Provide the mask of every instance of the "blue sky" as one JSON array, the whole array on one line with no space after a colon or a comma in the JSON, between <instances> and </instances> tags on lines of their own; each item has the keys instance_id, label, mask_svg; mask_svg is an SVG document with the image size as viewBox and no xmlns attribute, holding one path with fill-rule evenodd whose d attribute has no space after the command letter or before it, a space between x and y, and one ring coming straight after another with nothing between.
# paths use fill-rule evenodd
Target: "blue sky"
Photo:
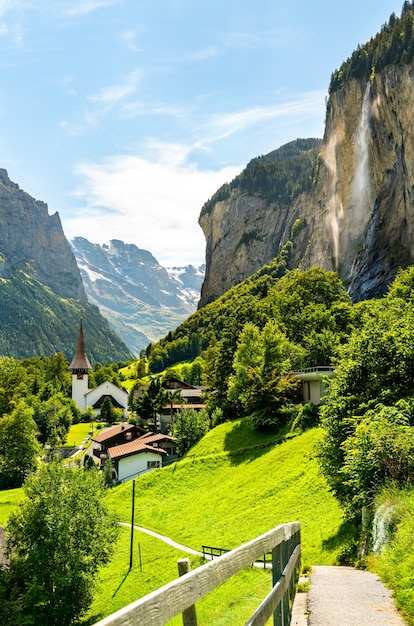
<instances>
[{"instance_id":1,"label":"blue sky","mask_svg":"<svg viewBox=\"0 0 414 626\"><path fill-rule=\"evenodd\" d=\"M0 166L8 171L10 178L32 196L49 204L49 214L59 211L66 237L82 236L97 244L116 237L150 251L165 266L204 262L205 240L197 221L202 205L224 182L229 181L252 159L299 137L322 137L327 90L332 72L361 44L373 37L394 11L399 16L403 2L390 0L349 0L339 3L326 0L297 0L293 2L271 0L0 0Z\"/></svg>"}]
</instances>

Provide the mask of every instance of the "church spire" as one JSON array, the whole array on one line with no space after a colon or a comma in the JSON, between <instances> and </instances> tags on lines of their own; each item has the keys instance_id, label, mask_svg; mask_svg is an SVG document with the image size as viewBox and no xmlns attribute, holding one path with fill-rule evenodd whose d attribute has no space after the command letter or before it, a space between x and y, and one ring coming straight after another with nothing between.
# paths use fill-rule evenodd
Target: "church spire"
<instances>
[{"instance_id":1,"label":"church spire","mask_svg":"<svg viewBox=\"0 0 414 626\"><path fill-rule=\"evenodd\" d=\"M90 363L86 354L86 350L84 340L82 321L81 317L79 333L77 342L76 351L71 363L69 366L69 370L72 371L72 374L87 374L88 370L92 369Z\"/></svg>"}]
</instances>

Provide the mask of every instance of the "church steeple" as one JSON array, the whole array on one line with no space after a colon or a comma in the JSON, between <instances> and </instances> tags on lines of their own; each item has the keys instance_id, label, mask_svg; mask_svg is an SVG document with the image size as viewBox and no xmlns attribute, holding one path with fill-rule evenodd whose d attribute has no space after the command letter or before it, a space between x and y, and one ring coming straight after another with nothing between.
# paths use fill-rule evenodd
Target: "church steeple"
<instances>
[{"instance_id":1,"label":"church steeple","mask_svg":"<svg viewBox=\"0 0 414 626\"><path fill-rule=\"evenodd\" d=\"M72 373L72 398L76 403L79 408L84 412L87 408L86 403L86 395L88 391L88 371L92 369L86 353L83 331L82 319L81 319L79 332L75 354L69 366L69 369Z\"/></svg>"},{"instance_id":2,"label":"church steeple","mask_svg":"<svg viewBox=\"0 0 414 626\"><path fill-rule=\"evenodd\" d=\"M69 366L69 370L74 374L87 374L88 370L92 369L86 353L83 331L82 319L80 320L80 326L75 354L70 365Z\"/></svg>"}]
</instances>

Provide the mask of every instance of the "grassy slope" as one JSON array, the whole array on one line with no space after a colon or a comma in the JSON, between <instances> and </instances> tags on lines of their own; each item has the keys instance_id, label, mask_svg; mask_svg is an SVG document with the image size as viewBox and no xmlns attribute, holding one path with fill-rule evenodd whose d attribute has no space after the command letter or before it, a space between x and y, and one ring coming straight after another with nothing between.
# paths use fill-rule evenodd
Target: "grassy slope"
<instances>
[{"instance_id":1,"label":"grassy slope","mask_svg":"<svg viewBox=\"0 0 414 626\"><path fill-rule=\"evenodd\" d=\"M314 447L321 433L316 429L278 445L246 450L246 445L259 446L275 436L256 434L244 420L219 425L191 450L191 456L171 466L146 475L136 481L135 524L155 530L197 550L204 544L232 549L282 523L297 520L302 522L303 562L313 564L329 564L334 562L338 545L335 539L342 521L341 513L319 473L314 456ZM129 532L123 529L115 558L102 572L100 587L89 615L90 623L120 608L177 577L177 559L187 555L139 532L135 532L134 565L129 574ZM248 569L196 605L199 624L231 625L245 622L272 586L269 572ZM131 522L131 482L110 490L107 502L123 521ZM144 567L141 573L138 555L139 542ZM199 558L191 556L192 568L200 564ZM181 617L172 623L181 624Z\"/></svg>"},{"instance_id":2,"label":"grassy slope","mask_svg":"<svg viewBox=\"0 0 414 626\"><path fill-rule=\"evenodd\" d=\"M332 564L339 545L335 538L341 525L342 517L338 506L327 490L314 458L314 447L321 433L316 429L278 445L259 448L276 437L253 432L247 421L236 421L218 426L193 448L186 459L136 480L135 523L157 531L197 550L204 544L232 549L284 522L298 520L302 523L303 561L310 564ZM122 529L113 560L101 571L100 582L91 610L82 624L91 624L177 577L177 559L188 555L142 533L135 532L133 569L129 572L130 532ZM249 568L197 604L198 623L229 625L245 622L271 587L270 573ZM108 491L108 504L122 521L131 522L131 482ZM19 489L12 498L4 496L4 505L0 497L0 520L5 519L17 502ZM198 557L190 556L192 567L200 565ZM139 561L138 548L142 558L142 572ZM181 624L181 617L172 622Z\"/></svg>"},{"instance_id":3,"label":"grassy slope","mask_svg":"<svg viewBox=\"0 0 414 626\"><path fill-rule=\"evenodd\" d=\"M238 429L245 429L238 421L221 425L207 435L210 443L207 447L217 453L203 456L197 454L206 452L206 440L192 450L192 456L160 471L145 475L137 481L136 523L172 537L176 540L195 549L205 545L233 548L281 523L298 520L302 523L302 536L305 561L316 564L331 563L335 560L332 537L336 535L342 520L341 513L333 497L329 494L314 457L314 447L320 435L319 429L315 429L279 445L241 451ZM125 484L111 491L108 500L124 521L130 521L131 499L131 485ZM233 438L236 442L236 449L232 443Z\"/></svg>"}]
</instances>

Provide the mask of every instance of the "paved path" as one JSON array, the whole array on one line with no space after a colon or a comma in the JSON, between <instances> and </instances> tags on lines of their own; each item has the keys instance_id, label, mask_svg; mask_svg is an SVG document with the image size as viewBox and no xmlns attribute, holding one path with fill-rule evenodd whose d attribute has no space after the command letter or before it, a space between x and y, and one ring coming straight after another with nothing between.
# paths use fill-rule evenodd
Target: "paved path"
<instances>
[{"instance_id":1,"label":"paved path","mask_svg":"<svg viewBox=\"0 0 414 626\"><path fill-rule=\"evenodd\" d=\"M307 600L308 622L309 626L404 626L405 623L398 613L392 599L392 593L384 586L376 575L369 572L346 567L314 566L310 578L310 589Z\"/></svg>"}]
</instances>

